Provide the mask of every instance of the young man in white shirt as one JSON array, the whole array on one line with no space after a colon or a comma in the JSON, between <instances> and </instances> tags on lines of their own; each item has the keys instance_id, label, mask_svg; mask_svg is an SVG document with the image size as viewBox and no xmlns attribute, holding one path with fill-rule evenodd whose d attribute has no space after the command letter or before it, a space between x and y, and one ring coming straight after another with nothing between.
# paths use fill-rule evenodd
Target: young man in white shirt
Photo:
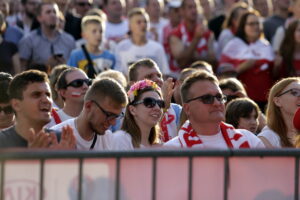
<instances>
[{"instance_id":1,"label":"young man in white shirt","mask_svg":"<svg viewBox=\"0 0 300 200\"><path fill-rule=\"evenodd\" d=\"M110 150L111 148L112 133L108 129L110 126L115 124L117 119L122 116L122 112L126 105L128 100L126 93L124 89L120 84L113 80L108 78L102 78L104 79L97 80L93 83L87 92L84 99L84 104L83 109L79 116L73 119L70 119L59 124L51 128L55 130L59 130L66 125L70 125L73 129L77 144L76 145L77 150Z\"/></svg>"}]
</instances>

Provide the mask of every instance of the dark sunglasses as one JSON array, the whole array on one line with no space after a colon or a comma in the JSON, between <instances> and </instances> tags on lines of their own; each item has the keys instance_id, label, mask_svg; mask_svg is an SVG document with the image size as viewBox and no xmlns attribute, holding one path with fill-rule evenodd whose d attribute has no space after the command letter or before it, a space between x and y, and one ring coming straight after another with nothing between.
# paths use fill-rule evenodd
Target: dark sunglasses
<instances>
[{"instance_id":1,"label":"dark sunglasses","mask_svg":"<svg viewBox=\"0 0 300 200\"><path fill-rule=\"evenodd\" d=\"M151 97L147 97L142 100L137 101L132 103L132 105L135 105L143 103L145 107L150 108L151 108L155 107L156 103L160 108L165 108L165 102L163 100L159 100Z\"/></svg>"},{"instance_id":2,"label":"dark sunglasses","mask_svg":"<svg viewBox=\"0 0 300 200\"><path fill-rule=\"evenodd\" d=\"M86 2L80 2L76 3L76 4L81 7L87 6L91 7L92 5L90 3Z\"/></svg>"},{"instance_id":3,"label":"dark sunglasses","mask_svg":"<svg viewBox=\"0 0 300 200\"><path fill-rule=\"evenodd\" d=\"M89 86L92 84L92 80L90 79L77 79L72 81L66 85L66 88L70 86L75 87L73 88L78 88L83 86L84 82L85 83Z\"/></svg>"},{"instance_id":4,"label":"dark sunglasses","mask_svg":"<svg viewBox=\"0 0 300 200\"><path fill-rule=\"evenodd\" d=\"M277 95L277 97L279 97L287 93L289 93L296 97L300 97L300 89L299 89L294 88L290 89L281 93L282 94Z\"/></svg>"},{"instance_id":5,"label":"dark sunglasses","mask_svg":"<svg viewBox=\"0 0 300 200\"><path fill-rule=\"evenodd\" d=\"M204 95L190 99L185 102L188 103L195 100L199 100L202 101L203 104L212 104L214 103L214 99L217 98L215 99L221 103L225 103L227 99L225 98L227 97L221 94L216 94L215 96L210 94L205 94L207 95Z\"/></svg>"},{"instance_id":6,"label":"dark sunglasses","mask_svg":"<svg viewBox=\"0 0 300 200\"><path fill-rule=\"evenodd\" d=\"M11 106L9 105L10 106L1 107L0 105L0 112L2 112L3 111L6 115L14 113L13 112L13 110Z\"/></svg>"},{"instance_id":7,"label":"dark sunglasses","mask_svg":"<svg viewBox=\"0 0 300 200\"><path fill-rule=\"evenodd\" d=\"M111 113L103 109L95 100L91 100L105 115L106 116L106 120L108 121L121 118L124 117L124 113L122 111L119 115L112 113Z\"/></svg>"}]
</instances>

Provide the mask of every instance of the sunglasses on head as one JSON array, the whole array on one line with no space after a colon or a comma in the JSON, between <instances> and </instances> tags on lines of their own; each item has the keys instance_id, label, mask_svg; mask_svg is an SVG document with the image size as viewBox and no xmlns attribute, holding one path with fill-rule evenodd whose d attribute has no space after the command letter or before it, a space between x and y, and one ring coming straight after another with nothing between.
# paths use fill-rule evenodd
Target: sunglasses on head
<instances>
[{"instance_id":1,"label":"sunglasses on head","mask_svg":"<svg viewBox=\"0 0 300 200\"><path fill-rule=\"evenodd\" d=\"M215 99L221 103L225 103L227 99L225 98L227 97L219 93L214 96L215 95L208 94L200 96L187 100L186 103L188 103L195 100L199 100L204 104L212 104L214 103L214 99Z\"/></svg>"},{"instance_id":2,"label":"sunglasses on head","mask_svg":"<svg viewBox=\"0 0 300 200\"><path fill-rule=\"evenodd\" d=\"M295 88L291 88L293 89L290 89L281 93L282 94L277 95L277 97L279 97L285 94L289 93L296 97L300 97L300 89Z\"/></svg>"},{"instance_id":3,"label":"sunglasses on head","mask_svg":"<svg viewBox=\"0 0 300 200\"><path fill-rule=\"evenodd\" d=\"M3 111L6 115L14 113L13 112L13 110L11 106L10 105L8 106L1 107L0 105L0 112L2 112Z\"/></svg>"},{"instance_id":4,"label":"sunglasses on head","mask_svg":"<svg viewBox=\"0 0 300 200\"><path fill-rule=\"evenodd\" d=\"M156 99L151 97L147 97L143 99L135 102L134 101L133 105L141 104L143 103L145 107L150 108L151 108L155 107L156 103L160 108L165 108L165 102L162 100Z\"/></svg>"},{"instance_id":5,"label":"sunglasses on head","mask_svg":"<svg viewBox=\"0 0 300 200\"><path fill-rule=\"evenodd\" d=\"M82 87L85 82L89 87L92 83L92 80L90 79L77 79L72 81L66 85L66 88L70 86L76 88Z\"/></svg>"}]
</instances>

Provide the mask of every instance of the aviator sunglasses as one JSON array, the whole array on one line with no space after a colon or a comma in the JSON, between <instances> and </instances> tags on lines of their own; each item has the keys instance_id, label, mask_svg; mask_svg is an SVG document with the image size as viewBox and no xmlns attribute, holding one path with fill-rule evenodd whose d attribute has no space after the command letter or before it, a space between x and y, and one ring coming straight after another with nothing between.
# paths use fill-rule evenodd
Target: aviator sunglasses
<instances>
[{"instance_id":1,"label":"aviator sunglasses","mask_svg":"<svg viewBox=\"0 0 300 200\"><path fill-rule=\"evenodd\" d=\"M0 105L0 112L2 112L3 111L6 115L14 113L13 112L13 110L11 106L10 105L8 106L1 107Z\"/></svg>"},{"instance_id":2,"label":"aviator sunglasses","mask_svg":"<svg viewBox=\"0 0 300 200\"><path fill-rule=\"evenodd\" d=\"M227 97L219 93L219 94L214 95L208 94L200 96L187 100L186 103L188 103L195 100L199 100L202 101L203 104L212 104L214 103L214 99L217 98L215 99L221 103L225 103L227 99L225 98Z\"/></svg>"},{"instance_id":3,"label":"aviator sunglasses","mask_svg":"<svg viewBox=\"0 0 300 200\"><path fill-rule=\"evenodd\" d=\"M66 88L70 86L75 87L73 88L78 88L83 86L84 82L85 83L89 86L92 84L92 80L90 79L77 79L72 81L66 85Z\"/></svg>"},{"instance_id":4,"label":"aviator sunglasses","mask_svg":"<svg viewBox=\"0 0 300 200\"><path fill-rule=\"evenodd\" d=\"M147 97L143 99L132 103L132 105L142 104L143 103L145 107L150 108L151 108L155 107L156 103L160 108L165 108L165 102L162 100L156 99L151 97Z\"/></svg>"}]
</instances>

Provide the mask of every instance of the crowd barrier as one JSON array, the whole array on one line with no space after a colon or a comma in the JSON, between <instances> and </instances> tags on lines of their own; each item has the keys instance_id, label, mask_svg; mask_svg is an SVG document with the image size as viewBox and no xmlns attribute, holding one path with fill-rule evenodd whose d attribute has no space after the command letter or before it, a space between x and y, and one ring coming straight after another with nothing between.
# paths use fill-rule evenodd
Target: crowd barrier
<instances>
[{"instance_id":1,"label":"crowd barrier","mask_svg":"<svg viewBox=\"0 0 300 200\"><path fill-rule=\"evenodd\" d=\"M154 149L152 150L142 150L127 152L112 151L108 152L58 151L0 151L0 176L0 198L6 200L120 200L225 200L299 200L299 160L300 150L294 149L262 150L164 150Z\"/></svg>"}]
</instances>

